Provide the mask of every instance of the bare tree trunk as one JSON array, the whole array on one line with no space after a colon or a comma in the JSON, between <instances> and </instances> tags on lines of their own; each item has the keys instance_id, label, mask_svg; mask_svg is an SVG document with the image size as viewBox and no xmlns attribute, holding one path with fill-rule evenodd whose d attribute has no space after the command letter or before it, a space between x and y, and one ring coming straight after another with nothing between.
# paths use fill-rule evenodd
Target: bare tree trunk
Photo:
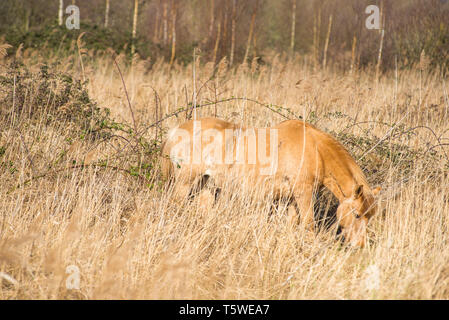
<instances>
[{"instance_id":1,"label":"bare tree trunk","mask_svg":"<svg viewBox=\"0 0 449 320\"><path fill-rule=\"evenodd\" d=\"M166 0L164 0L163 7L163 44L166 45L167 43L168 26L167 15L167 5Z\"/></svg>"},{"instance_id":2,"label":"bare tree trunk","mask_svg":"<svg viewBox=\"0 0 449 320\"><path fill-rule=\"evenodd\" d=\"M192 110L191 115L193 112L193 118L196 122L197 118L197 110L196 106L197 100L196 81L196 47L194 47L193 52L193 68L192 73L193 79L193 99Z\"/></svg>"},{"instance_id":3,"label":"bare tree trunk","mask_svg":"<svg viewBox=\"0 0 449 320\"><path fill-rule=\"evenodd\" d=\"M175 57L176 45L176 20L177 8L177 4L175 0L173 0L172 5L172 45L171 54L170 65L172 65L174 61Z\"/></svg>"},{"instance_id":4,"label":"bare tree trunk","mask_svg":"<svg viewBox=\"0 0 449 320\"><path fill-rule=\"evenodd\" d=\"M231 25L231 45L230 60L229 65L232 66L234 58L235 43L235 39L236 19L236 0L233 0L232 7L232 18Z\"/></svg>"},{"instance_id":5,"label":"bare tree trunk","mask_svg":"<svg viewBox=\"0 0 449 320\"><path fill-rule=\"evenodd\" d=\"M107 28L108 28L109 22L109 16L110 4L110 0L106 0L105 16L105 20L104 27Z\"/></svg>"},{"instance_id":6,"label":"bare tree trunk","mask_svg":"<svg viewBox=\"0 0 449 320\"><path fill-rule=\"evenodd\" d=\"M31 11L31 7L29 6L27 6L25 10L26 10L25 17L25 31L27 32L29 31L30 21Z\"/></svg>"},{"instance_id":7,"label":"bare tree trunk","mask_svg":"<svg viewBox=\"0 0 449 320\"><path fill-rule=\"evenodd\" d=\"M313 49L314 53L313 54L313 58L314 68L316 68L318 64L319 46L320 33L321 21L321 7L320 7L317 15L315 19L314 17L314 24L313 31L314 35L313 44Z\"/></svg>"},{"instance_id":8,"label":"bare tree trunk","mask_svg":"<svg viewBox=\"0 0 449 320\"><path fill-rule=\"evenodd\" d=\"M381 1L380 16L380 20L382 24L381 30L380 31L381 35L379 49L378 53L378 57L376 67L376 82L378 81L380 73L380 69L382 57L383 44L385 31L384 26L385 21L383 15L383 1Z\"/></svg>"},{"instance_id":9,"label":"bare tree trunk","mask_svg":"<svg viewBox=\"0 0 449 320\"><path fill-rule=\"evenodd\" d=\"M217 54L218 49L220 40L221 32L221 22L219 22L217 28L217 32L215 44L214 48L213 57L213 65L215 66Z\"/></svg>"},{"instance_id":10,"label":"bare tree trunk","mask_svg":"<svg viewBox=\"0 0 449 320\"><path fill-rule=\"evenodd\" d=\"M350 69L350 74L352 74L353 73L355 68L356 50L357 39L356 34L354 34L352 46L351 64Z\"/></svg>"},{"instance_id":11,"label":"bare tree trunk","mask_svg":"<svg viewBox=\"0 0 449 320\"><path fill-rule=\"evenodd\" d=\"M317 36L316 59L316 66L318 66L319 62L319 52L320 44L321 26L321 7L320 5L318 12L317 32Z\"/></svg>"},{"instance_id":12,"label":"bare tree trunk","mask_svg":"<svg viewBox=\"0 0 449 320\"><path fill-rule=\"evenodd\" d=\"M157 41L160 42L163 36L163 9L162 2L164 2L160 0L159 3L158 9L159 13L159 22L157 32Z\"/></svg>"},{"instance_id":13,"label":"bare tree trunk","mask_svg":"<svg viewBox=\"0 0 449 320\"><path fill-rule=\"evenodd\" d=\"M214 26L215 16L215 1L213 0L211 0L211 4L210 19L209 34L209 38L213 37L212 36Z\"/></svg>"},{"instance_id":14,"label":"bare tree trunk","mask_svg":"<svg viewBox=\"0 0 449 320\"><path fill-rule=\"evenodd\" d=\"M323 58L323 69L327 68L326 67L327 59L327 53L330 36L332 24L332 13L329 17L329 22L328 27L325 44Z\"/></svg>"},{"instance_id":15,"label":"bare tree trunk","mask_svg":"<svg viewBox=\"0 0 449 320\"><path fill-rule=\"evenodd\" d=\"M61 27L63 23L63 11L64 7L63 0L60 0L59 3L58 21L58 23Z\"/></svg>"},{"instance_id":16,"label":"bare tree trunk","mask_svg":"<svg viewBox=\"0 0 449 320\"><path fill-rule=\"evenodd\" d=\"M223 41L223 50L227 50L227 38L228 34L227 30L228 20L228 0L225 0L224 16L223 23L223 37L222 35Z\"/></svg>"},{"instance_id":17,"label":"bare tree trunk","mask_svg":"<svg viewBox=\"0 0 449 320\"><path fill-rule=\"evenodd\" d=\"M158 38L159 32L158 34L159 28L159 23L160 17L159 6L157 6L156 11L156 17L154 31L153 38L153 42L158 42Z\"/></svg>"},{"instance_id":18,"label":"bare tree trunk","mask_svg":"<svg viewBox=\"0 0 449 320\"><path fill-rule=\"evenodd\" d=\"M257 53L257 33L254 33L253 48L254 54L256 57Z\"/></svg>"},{"instance_id":19,"label":"bare tree trunk","mask_svg":"<svg viewBox=\"0 0 449 320\"><path fill-rule=\"evenodd\" d=\"M380 72L380 69L382 57L383 44L385 31L382 27L381 32L381 36L379 48L378 55L377 63L376 68L376 81L378 81Z\"/></svg>"},{"instance_id":20,"label":"bare tree trunk","mask_svg":"<svg viewBox=\"0 0 449 320\"><path fill-rule=\"evenodd\" d=\"M133 25L132 34L132 39L131 54L134 55L135 51L135 43L137 27L138 9L139 0L135 0L134 7Z\"/></svg>"},{"instance_id":21,"label":"bare tree trunk","mask_svg":"<svg viewBox=\"0 0 449 320\"><path fill-rule=\"evenodd\" d=\"M295 35L296 17L296 10L297 0L293 0L292 3L292 19L291 30L290 49L290 53L293 54L295 42Z\"/></svg>"},{"instance_id":22,"label":"bare tree trunk","mask_svg":"<svg viewBox=\"0 0 449 320\"><path fill-rule=\"evenodd\" d=\"M243 61L244 64L247 60L249 53L252 36L254 29L255 20L257 12L258 4L259 4L259 0L257 0L253 11L251 20L249 32L246 49L245 54Z\"/></svg>"},{"instance_id":23,"label":"bare tree trunk","mask_svg":"<svg viewBox=\"0 0 449 320\"><path fill-rule=\"evenodd\" d=\"M317 28L316 17L314 14L313 25L313 63L315 68L316 63L316 59L317 53L316 55L317 49Z\"/></svg>"}]
</instances>

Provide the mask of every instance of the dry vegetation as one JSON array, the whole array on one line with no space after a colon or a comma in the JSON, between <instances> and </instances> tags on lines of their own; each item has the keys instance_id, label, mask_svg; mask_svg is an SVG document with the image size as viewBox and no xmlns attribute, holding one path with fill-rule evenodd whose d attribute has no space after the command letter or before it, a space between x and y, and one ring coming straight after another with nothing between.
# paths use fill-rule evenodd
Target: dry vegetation
<instances>
[{"instance_id":1,"label":"dry vegetation","mask_svg":"<svg viewBox=\"0 0 449 320\"><path fill-rule=\"evenodd\" d=\"M0 299L92 299L115 298L256 299L310 299L449 298L449 103L447 82L440 74L426 70L425 62L412 70L397 70L375 79L375 70L356 71L352 74L316 69L303 56L288 60L272 54L265 65L251 64L228 70L223 59L214 71L213 64L199 61L186 67L157 62L149 69L145 61L134 59L132 66L120 56L116 58L124 79L132 108L128 104L122 80L111 56L95 57L84 54L83 72L76 54L40 72L43 61L31 51L17 57L24 65L12 70L5 59L2 63L0 146ZM162 122L160 126L148 127L158 119L196 101L200 105L232 98L249 98L259 102L242 99L229 100L197 109L198 115L211 115L256 126L272 125L288 117L302 117L335 136L345 144L367 173L370 182L383 188L379 201L380 211L370 224L371 245L361 250L348 248L335 239L335 227L321 228L317 235L288 229L283 203L270 216L270 203L253 196L258 191L241 186L242 190L226 190L212 210L204 209L198 200L175 202L170 190L165 190L155 160L160 141L167 129L185 119L184 111ZM79 266L81 277L80 290L66 290L66 268L71 265ZM65 73L79 79L87 78L86 91L64 78ZM17 71L29 69L31 75L19 77ZM110 108L111 116L101 112L102 108ZM54 58L44 62L51 64L59 59Z\"/></svg>"}]
</instances>

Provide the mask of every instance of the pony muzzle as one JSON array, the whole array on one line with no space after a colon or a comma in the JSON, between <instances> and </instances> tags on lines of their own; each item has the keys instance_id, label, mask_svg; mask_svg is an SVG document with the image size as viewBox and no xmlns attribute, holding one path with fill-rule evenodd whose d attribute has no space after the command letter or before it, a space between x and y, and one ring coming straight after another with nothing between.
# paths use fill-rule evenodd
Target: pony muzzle
<instances>
[{"instance_id":1,"label":"pony muzzle","mask_svg":"<svg viewBox=\"0 0 449 320\"><path fill-rule=\"evenodd\" d=\"M362 248L365 246L367 235L367 223L364 221L362 221L356 225L354 225L351 227L342 229L342 234L345 240L350 246Z\"/></svg>"}]
</instances>

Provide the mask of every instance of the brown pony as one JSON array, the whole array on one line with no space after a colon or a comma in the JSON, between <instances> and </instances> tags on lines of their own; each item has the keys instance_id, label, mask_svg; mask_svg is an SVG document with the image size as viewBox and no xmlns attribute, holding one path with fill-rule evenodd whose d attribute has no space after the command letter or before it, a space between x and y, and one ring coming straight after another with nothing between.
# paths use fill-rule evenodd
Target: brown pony
<instances>
[{"instance_id":1,"label":"brown pony","mask_svg":"<svg viewBox=\"0 0 449 320\"><path fill-rule=\"evenodd\" d=\"M210 177L216 186L223 186L230 178L242 184L246 183L252 185L262 183L266 192L273 192L278 196L292 199L292 204L289 208L289 213L298 222L297 208L300 212L301 220L307 227L313 227L313 208L314 192L323 184L340 200L336 215L344 237L351 245L363 247L365 243L367 223L376 212L375 196L381 188L371 189L363 172L343 146L331 136L302 121L296 120L285 121L272 128L247 128L215 118L201 118L194 121L188 121L171 130L162 148L162 168L164 174L176 180L175 193L185 196L192 193L192 187L199 182L201 187Z\"/></svg>"}]
</instances>

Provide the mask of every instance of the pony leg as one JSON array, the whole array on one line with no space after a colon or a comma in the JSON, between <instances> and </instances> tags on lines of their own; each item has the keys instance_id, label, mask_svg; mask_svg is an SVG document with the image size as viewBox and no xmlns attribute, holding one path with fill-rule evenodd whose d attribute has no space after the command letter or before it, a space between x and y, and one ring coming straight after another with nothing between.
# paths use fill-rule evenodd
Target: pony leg
<instances>
[{"instance_id":1,"label":"pony leg","mask_svg":"<svg viewBox=\"0 0 449 320\"><path fill-rule=\"evenodd\" d=\"M288 207L289 219L290 223L299 223L298 214L296 208L300 209L299 210L300 222L308 230L314 230L314 222L313 199L313 188L308 186L304 186L301 190L295 191L293 195L294 200L292 204Z\"/></svg>"},{"instance_id":2,"label":"pony leg","mask_svg":"<svg viewBox=\"0 0 449 320\"><path fill-rule=\"evenodd\" d=\"M175 182L175 184L173 190L173 194L172 192L173 197L177 202L181 202L188 198L189 195L191 190L191 184L187 182Z\"/></svg>"},{"instance_id":3,"label":"pony leg","mask_svg":"<svg viewBox=\"0 0 449 320\"><path fill-rule=\"evenodd\" d=\"M288 224L291 228L299 223L299 215L295 203L293 203L288 206Z\"/></svg>"},{"instance_id":4,"label":"pony leg","mask_svg":"<svg viewBox=\"0 0 449 320\"><path fill-rule=\"evenodd\" d=\"M207 213L213 206L215 202L215 195L206 185L208 179L203 177L199 177L191 181L181 181L175 182L173 189L172 196L175 202L180 205L186 202L190 202L197 198L198 202L198 207L199 211L203 213Z\"/></svg>"},{"instance_id":5,"label":"pony leg","mask_svg":"<svg viewBox=\"0 0 449 320\"><path fill-rule=\"evenodd\" d=\"M199 208L202 213L207 213L213 208L215 201L215 197L214 195L208 188L201 190L199 194L198 193Z\"/></svg>"}]
</instances>

